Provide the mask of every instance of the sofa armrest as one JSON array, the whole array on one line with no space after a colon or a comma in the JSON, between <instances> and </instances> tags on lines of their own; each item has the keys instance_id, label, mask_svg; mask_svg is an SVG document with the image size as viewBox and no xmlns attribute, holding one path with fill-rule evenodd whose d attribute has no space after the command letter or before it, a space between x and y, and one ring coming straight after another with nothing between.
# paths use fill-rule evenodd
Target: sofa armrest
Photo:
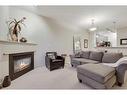
<instances>
[{"instance_id":1,"label":"sofa armrest","mask_svg":"<svg viewBox=\"0 0 127 95\"><path fill-rule=\"evenodd\" d=\"M70 58L75 58L75 55L70 55L69 54Z\"/></svg>"},{"instance_id":2,"label":"sofa armrest","mask_svg":"<svg viewBox=\"0 0 127 95\"><path fill-rule=\"evenodd\" d=\"M61 56L57 56L56 59L65 59Z\"/></svg>"},{"instance_id":3,"label":"sofa armrest","mask_svg":"<svg viewBox=\"0 0 127 95\"><path fill-rule=\"evenodd\" d=\"M65 59L65 58L61 56L57 56L56 59L59 59L63 61L64 63Z\"/></svg>"},{"instance_id":4,"label":"sofa armrest","mask_svg":"<svg viewBox=\"0 0 127 95\"><path fill-rule=\"evenodd\" d=\"M69 54L70 58L71 64L72 62L72 61L75 57L75 55L70 55Z\"/></svg>"},{"instance_id":5,"label":"sofa armrest","mask_svg":"<svg viewBox=\"0 0 127 95\"><path fill-rule=\"evenodd\" d=\"M117 68L116 66L116 70L117 82L123 84L124 83L125 73L127 69L127 63L122 63L124 64L120 64Z\"/></svg>"},{"instance_id":6,"label":"sofa armrest","mask_svg":"<svg viewBox=\"0 0 127 95\"><path fill-rule=\"evenodd\" d=\"M51 61L52 63L52 59L46 56L45 57L45 64L47 67L50 63Z\"/></svg>"}]
</instances>

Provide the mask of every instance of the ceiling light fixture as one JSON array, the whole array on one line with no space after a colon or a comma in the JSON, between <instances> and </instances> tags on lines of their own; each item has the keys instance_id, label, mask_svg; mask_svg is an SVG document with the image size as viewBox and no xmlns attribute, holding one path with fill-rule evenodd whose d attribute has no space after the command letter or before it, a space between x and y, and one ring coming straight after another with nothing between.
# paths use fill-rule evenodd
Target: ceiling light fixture
<instances>
[{"instance_id":1,"label":"ceiling light fixture","mask_svg":"<svg viewBox=\"0 0 127 95\"><path fill-rule=\"evenodd\" d=\"M113 25L113 29L106 28L107 32L108 32L111 33L109 32L116 33L117 31L116 22L114 20Z\"/></svg>"},{"instance_id":2,"label":"ceiling light fixture","mask_svg":"<svg viewBox=\"0 0 127 95\"><path fill-rule=\"evenodd\" d=\"M94 20L95 19L92 19L91 28L90 26L89 31L96 31L97 29L97 27L95 27Z\"/></svg>"},{"instance_id":3,"label":"ceiling light fixture","mask_svg":"<svg viewBox=\"0 0 127 95\"><path fill-rule=\"evenodd\" d=\"M113 32L112 31L111 29L107 28L106 27L106 31L109 33Z\"/></svg>"},{"instance_id":4,"label":"ceiling light fixture","mask_svg":"<svg viewBox=\"0 0 127 95\"><path fill-rule=\"evenodd\" d=\"M115 32L117 32L116 22L115 21L113 22L114 26L113 32L117 33Z\"/></svg>"}]
</instances>

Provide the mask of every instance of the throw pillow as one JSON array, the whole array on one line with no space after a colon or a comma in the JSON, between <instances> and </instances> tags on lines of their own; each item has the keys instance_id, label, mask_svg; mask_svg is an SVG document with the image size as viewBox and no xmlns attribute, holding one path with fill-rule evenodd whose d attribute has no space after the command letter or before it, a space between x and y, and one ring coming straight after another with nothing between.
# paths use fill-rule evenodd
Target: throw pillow
<instances>
[{"instance_id":1,"label":"throw pillow","mask_svg":"<svg viewBox=\"0 0 127 95\"><path fill-rule=\"evenodd\" d=\"M107 65L113 67L117 67L122 64L127 64L127 57L123 57L121 58L115 63L109 63L111 64L107 63L102 63L103 65Z\"/></svg>"},{"instance_id":2,"label":"throw pillow","mask_svg":"<svg viewBox=\"0 0 127 95\"><path fill-rule=\"evenodd\" d=\"M77 52L79 53L75 53L74 55L76 58L80 58L81 56L81 52Z\"/></svg>"},{"instance_id":3,"label":"throw pillow","mask_svg":"<svg viewBox=\"0 0 127 95\"><path fill-rule=\"evenodd\" d=\"M52 59L55 59L55 55L53 54L48 54L48 57Z\"/></svg>"},{"instance_id":4,"label":"throw pillow","mask_svg":"<svg viewBox=\"0 0 127 95\"><path fill-rule=\"evenodd\" d=\"M102 63L114 63L118 61L119 59L123 57L123 54L121 53L104 53L104 55L102 59Z\"/></svg>"},{"instance_id":5,"label":"throw pillow","mask_svg":"<svg viewBox=\"0 0 127 95\"><path fill-rule=\"evenodd\" d=\"M84 58L89 59L90 53L90 51L82 51L81 53L81 57Z\"/></svg>"}]
</instances>

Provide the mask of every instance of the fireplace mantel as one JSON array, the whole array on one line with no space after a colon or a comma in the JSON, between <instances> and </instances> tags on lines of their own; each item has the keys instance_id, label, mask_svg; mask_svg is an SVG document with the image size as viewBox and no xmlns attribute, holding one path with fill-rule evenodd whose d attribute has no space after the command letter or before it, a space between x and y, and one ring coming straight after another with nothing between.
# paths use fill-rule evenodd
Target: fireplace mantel
<instances>
[{"instance_id":1,"label":"fireplace mantel","mask_svg":"<svg viewBox=\"0 0 127 95\"><path fill-rule=\"evenodd\" d=\"M3 80L4 77L8 75L9 75L9 54L21 53L26 52L34 52L36 56L36 52L37 44L31 43L26 43L16 42L4 41L0 40L0 80Z\"/></svg>"},{"instance_id":2,"label":"fireplace mantel","mask_svg":"<svg viewBox=\"0 0 127 95\"><path fill-rule=\"evenodd\" d=\"M2 53L4 55L13 54L14 53L27 52L36 51L36 48L37 44L31 43L15 42L8 41L4 41L0 40L0 55Z\"/></svg>"},{"instance_id":3,"label":"fireplace mantel","mask_svg":"<svg viewBox=\"0 0 127 95\"><path fill-rule=\"evenodd\" d=\"M27 45L36 45L38 44L30 43L19 42L7 41L0 40L0 44L14 44Z\"/></svg>"}]
</instances>

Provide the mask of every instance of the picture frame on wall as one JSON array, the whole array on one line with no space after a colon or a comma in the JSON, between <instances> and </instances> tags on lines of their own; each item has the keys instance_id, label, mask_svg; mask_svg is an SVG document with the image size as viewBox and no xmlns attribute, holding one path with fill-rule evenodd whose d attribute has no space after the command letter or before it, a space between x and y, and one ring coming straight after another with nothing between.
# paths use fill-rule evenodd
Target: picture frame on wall
<instances>
[{"instance_id":1,"label":"picture frame on wall","mask_svg":"<svg viewBox=\"0 0 127 95\"><path fill-rule=\"evenodd\" d=\"M84 39L84 48L88 48L88 40L86 39Z\"/></svg>"},{"instance_id":2,"label":"picture frame on wall","mask_svg":"<svg viewBox=\"0 0 127 95\"><path fill-rule=\"evenodd\" d=\"M120 45L127 45L127 38L123 39L120 39Z\"/></svg>"}]
</instances>

